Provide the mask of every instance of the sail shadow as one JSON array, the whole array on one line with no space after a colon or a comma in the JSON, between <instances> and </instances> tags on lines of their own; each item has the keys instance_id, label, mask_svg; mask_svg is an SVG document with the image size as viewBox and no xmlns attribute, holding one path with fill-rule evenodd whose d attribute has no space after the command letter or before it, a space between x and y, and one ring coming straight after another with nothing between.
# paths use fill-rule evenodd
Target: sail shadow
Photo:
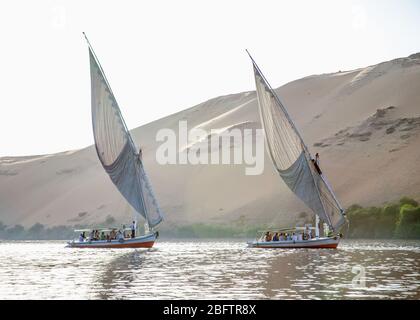
<instances>
[{"instance_id":1,"label":"sail shadow","mask_svg":"<svg viewBox=\"0 0 420 320\"><path fill-rule=\"evenodd\" d=\"M137 250L129 252L119 256L111 261L105 268L96 281L97 291L96 289L95 299L123 299L132 294L135 286L136 275L141 272L144 267L147 253L157 250L152 248L145 250Z\"/></svg>"}]
</instances>

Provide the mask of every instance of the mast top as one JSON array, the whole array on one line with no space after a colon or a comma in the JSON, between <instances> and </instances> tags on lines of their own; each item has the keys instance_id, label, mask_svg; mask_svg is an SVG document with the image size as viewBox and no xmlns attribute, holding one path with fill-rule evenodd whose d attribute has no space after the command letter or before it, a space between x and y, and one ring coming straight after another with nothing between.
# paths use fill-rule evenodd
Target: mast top
<instances>
[{"instance_id":1,"label":"mast top","mask_svg":"<svg viewBox=\"0 0 420 320\"><path fill-rule=\"evenodd\" d=\"M84 37L87 42L89 49L101 73L111 93L114 97L115 101L117 104L117 110L119 114L122 121L124 127L127 133L128 138L136 154L137 152L138 154L136 145L130 133L120 109L117 102L116 101L115 96L103 69L95 52L90 42L85 33L86 32L82 32L82 33Z\"/></svg>"},{"instance_id":2,"label":"mast top","mask_svg":"<svg viewBox=\"0 0 420 320\"><path fill-rule=\"evenodd\" d=\"M90 43L85 33L86 32L82 32L83 35L88 44L89 47L92 48Z\"/></svg>"},{"instance_id":3,"label":"mast top","mask_svg":"<svg viewBox=\"0 0 420 320\"><path fill-rule=\"evenodd\" d=\"M297 135L304 149L310 158L312 158L309 149L303 139L299 131L294 123L291 118L288 112L281 101L277 94L272 87L268 81L255 61L249 52L248 49L245 49L251 60L253 64L255 69L256 69L271 92L274 98L286 116L287 119L293 129Z\"/></svg>"}]
</instances>

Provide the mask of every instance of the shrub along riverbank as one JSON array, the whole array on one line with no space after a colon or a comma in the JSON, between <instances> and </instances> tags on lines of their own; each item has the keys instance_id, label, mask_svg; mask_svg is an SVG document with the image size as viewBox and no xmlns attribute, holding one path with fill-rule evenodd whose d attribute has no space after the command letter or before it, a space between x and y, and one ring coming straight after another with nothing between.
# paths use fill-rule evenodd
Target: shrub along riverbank
<instances>
[{"instance_id":1,"label":"shrub along riverbank","mask_svg":"<svg viewBox=\"0 0 420 320\"><path fill-rule=\"evenodd\" d=\"M420 208L418 202L408 197L402 197L398 203L387 204L382 207L368 207L364 208L358 205L353 205L347 209L347 216L350 224L347 237L352 238L381 239L388 238L411 239L420 239Z\"/></svg>"},{"instance_id":2,"label":"shrub along riverbank","mask_svg":"<svg viewBox=\"0 0 420 320\"><path fill-rule=\"evenodd\" d=\"M360 239L420 239L420 207L418 202L410 198L404 197L399 202L387 204L381 207L362 207L359 205L352 205L347 210L347 215L349 222L349 228L344 227L342 231L344 234L345 238ZM164 223L159 229L162 239L179 238L191 239L250 238L254 238L258 230L263 230L271 226L265 225L255 225L249 226L243 223L219 224L203 224L205 223L177 226ZM76 238L73 229L94 227L96 226L63 226L47 227L38 223L27 229L20 225L8 226L0 222L0 239L17 240L62 240ZM112 217L107 217L106 221L100 225L105 227L118 225Z\"/></svg>"}]
</instances>

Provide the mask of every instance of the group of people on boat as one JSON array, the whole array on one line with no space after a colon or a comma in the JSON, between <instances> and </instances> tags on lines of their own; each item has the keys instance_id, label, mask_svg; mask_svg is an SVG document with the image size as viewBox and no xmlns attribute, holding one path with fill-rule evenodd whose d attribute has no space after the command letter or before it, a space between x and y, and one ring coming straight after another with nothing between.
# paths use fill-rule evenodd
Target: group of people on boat
<instances>
[{"instance_id":1,"label":"group of people on boat","mask_svg":"<svg viewBox=\"0 0 420 320\"><path fill-rule=\"evenodd\" d=\"M120 229L113 228L109 233L104 231L95 230L91 230L88 236L86 236L86 232L82 232L79 236L79 242L92 241L105 241L105 240L109 242L113 240L119 240L119 241L132 238L135 238L136 234L136 224L134 220L130 227L131 233L126 231L125 225L123 225L122 230Z\"/></svg>"},{"instance_id":2,"label":"group of people on boat","mask_svg":"<svg viewBox=\"0 0 420 320\"><path fill-rule=\"evenodd\" d=\"M311 240L312 238L312 233L310 232L298 233L292 232L291 234L289 233L275 232L274 234L270 232L266 232L263 239L265 242L276 241L296 241Z\"/></svg>"}]
</instances>

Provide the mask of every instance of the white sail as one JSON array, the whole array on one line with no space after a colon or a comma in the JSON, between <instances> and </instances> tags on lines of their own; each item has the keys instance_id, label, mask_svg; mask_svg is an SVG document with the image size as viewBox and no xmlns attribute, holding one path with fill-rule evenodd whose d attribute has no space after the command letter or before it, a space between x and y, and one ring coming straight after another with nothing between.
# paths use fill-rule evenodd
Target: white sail
<instances>
[{"instance_id":1,"label":"white sail","mask_svg":"<svg viewBox=\"0 0 420 320\"><path fill-rule=\"evenodd\" d=\"M122 117L119 107L101 67L89 44L90 69L91 77L91 99L92 121L95 144L98 156L104 168L119 191L133 208L146 219L151 228L162 222L162 215L143 166L142 160L137 151L135 145Z\"/></svg>"},{"instance_id":2,"label":"white sail","mask_svg":"<svg viewBox=\"0 0 420 320\"><path fill-rule=\"evenodd\" d=\"M317 171L312 161L312 159L301 137L283 105L262 74L260 70L253 60L256 89L261 120L265 133L267 149L274 165L279 174L287 185L306 205L335 231L345 222L342 209L331 190L324 176Z\"/></svg>"}]
</instances>

